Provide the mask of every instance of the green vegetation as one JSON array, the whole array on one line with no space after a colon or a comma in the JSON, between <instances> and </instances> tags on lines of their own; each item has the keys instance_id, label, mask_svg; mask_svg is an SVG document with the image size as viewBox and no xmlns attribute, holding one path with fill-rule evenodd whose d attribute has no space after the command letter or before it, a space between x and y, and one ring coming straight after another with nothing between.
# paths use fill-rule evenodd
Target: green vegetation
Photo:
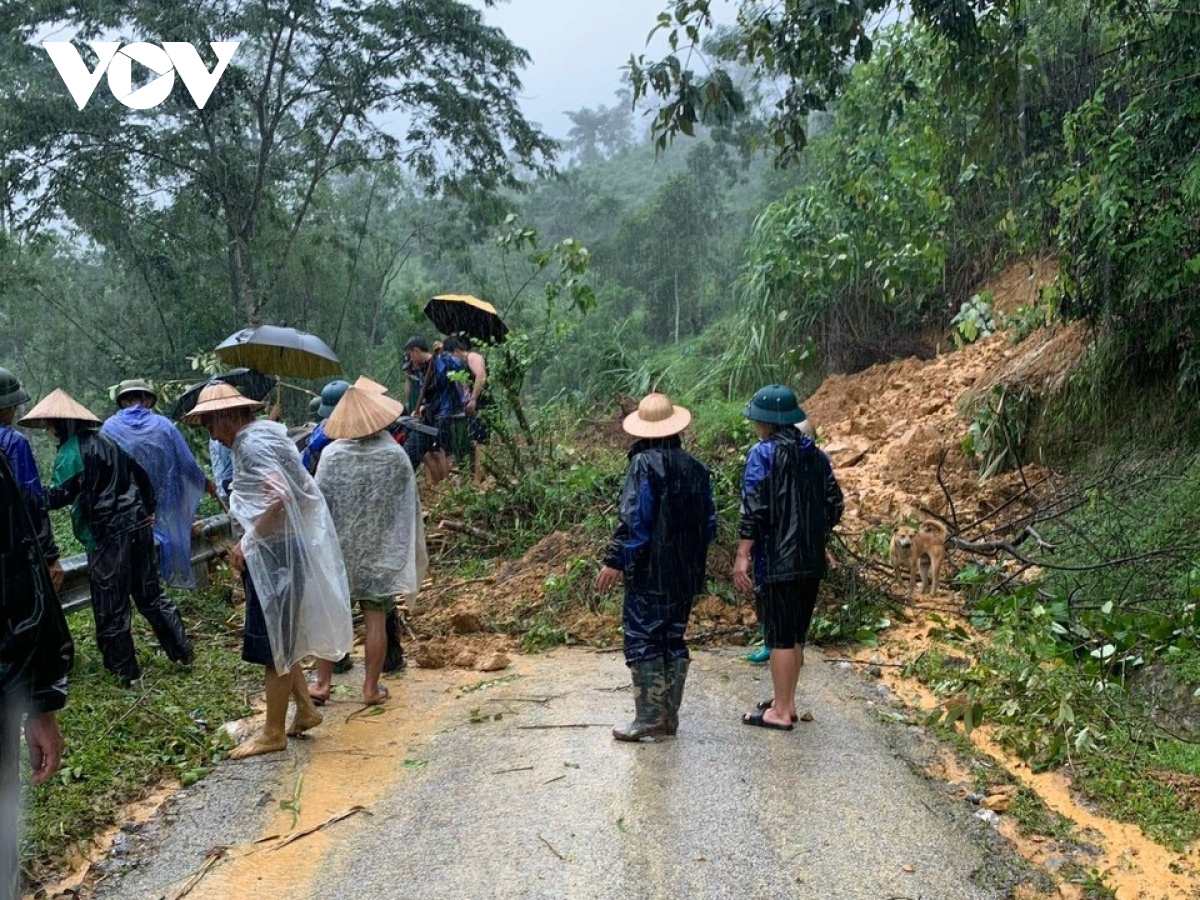
<instances>
[{"instance_id":1,"label":"green vegetation","mask_svg":"<svg viewBox=\"0 0 1200 900\"><path fill-rule=\"evenodd\" d=\"M95 641L90 609L71 615L69 623L77 650L68 705L59 716L66 743L66 754L58 776L43 788L27 789L23 861L33 873L58 862L69 845L118 824L121 807L140 799L167 780L187 786L202 778L231 745L220 726L250 713L246 705L247 691L261 687L261 669L240 662L240 620L228 600L228 592L216 589L174 594L196 648L196 662L186 671L165 659L144 620L134 614L134 633L143 672L140 687L124 690L105 672Z\"/></svg>"}]
</instances>

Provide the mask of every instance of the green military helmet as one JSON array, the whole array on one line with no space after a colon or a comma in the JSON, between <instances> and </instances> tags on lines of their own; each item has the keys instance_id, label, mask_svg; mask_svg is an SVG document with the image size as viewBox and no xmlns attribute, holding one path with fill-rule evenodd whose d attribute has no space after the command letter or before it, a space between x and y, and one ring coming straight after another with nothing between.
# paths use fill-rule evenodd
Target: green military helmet
<instances>
[{"instance_id":1,"label":"green military helmet","mask_svg":"<svg viewBox=\"0 0 1200 900\"><path fill-rule=\"evenodd\" d=\"M763 387L757 391L745 409L744 415L754 421L780 425L796 424L804 420L807 416L800 407L795 393L788 387L776 384Z\"/></svg>"},{"instance_id":2,"label":"green military helmet","mask_svg":"<svg viewBox=\"0 0 1200 900\"><path fill-rule=\"evenodd\" d=\"M0 368L0 409L15 407L27 402L31 399L29 394L24 389L14 374L8 369Z\"/></svg>"},{"instance_id":3,"label":"green military helmet","mask_svg":"<svg viewBox=\"0 0 1200 900\"><path fill-rule=\"evenodd\" d=\"M321 396L314 396L309 403L309 414L315 418L319 415L319 410L321 403Z\"/></svg>"},{"instance_id":4,"label":"green military helmet","mask_svg":"<svg viewBox=\"0 0 1200 900\"><path fill-rule=\"evenodd\" d=\"M329 416L342 398L350 386L348 382L341 380L335 380L327 384L321 391L320 402L318 409L318 416L323 419Z\"/></svg>"}]
</instances>

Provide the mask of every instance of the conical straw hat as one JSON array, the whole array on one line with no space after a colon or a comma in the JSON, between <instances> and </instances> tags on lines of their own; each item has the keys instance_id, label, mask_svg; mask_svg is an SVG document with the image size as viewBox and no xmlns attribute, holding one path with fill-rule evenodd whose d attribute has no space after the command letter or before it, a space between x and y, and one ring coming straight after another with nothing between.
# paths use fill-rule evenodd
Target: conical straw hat
<instances>
[{"instance_id":1,"label":"conical straw hat","mask_svg":"<svg viewBox=\"0 0 1200 900\"><path fill-rule=\"evenodd\" d=\"M251 410L261 410L265 403L245 397L232 385L222 382L213 382L202 389L195 405L183 419L186 424L193 425L201 424L203 417L209 414L230 409L241 408Z\"/></svg>"},{"instance_id":2,"label":"conical straw hat","mask_svg":"<svg viewBox=\"0 0 1200 900\"><path fill-rule=\"evenodd\" d=\"M354 387L380 395L388 393L388 388L383 385L364 375L360 375L353 385Z\"/></svg>"},{"instance_id":3,"label":"conical straw hat","mask_svg":"<svg viewBox=\"0 0 1200 900\"><path fill-rule=\"evenodd\" d=\"M650 393L640 402L637 410L624 418L622 425L623 430L633 436L641 438L657 438L666 437L680 433L688 426L692 417L690 411L681 406L673 405L666 395L658 393Z\"/></svg>"},{"instance_id":4,"label":"conical straw hat","mask_svg":"<svg viewBox=\"0 0 1200 900\"><path fill-rule=\"evenodd\" d=\"M401 414L397 409L400 405L395 401L382 395L351 385L324 424L324 431L327 437L334 439L357 439L377 433L392 423Z\"/></svg>"},{"instance_id":5,"label":"conical straw hat","mask_svg":"<svg viewBox=\"0 0 1200 900\"><path fill-rule=\"evenodd\" d=\"M72 420L100 425L101 420L61 389L56 389L19 420L19 424L31 427L47 427L52 420Z\"/></svg>"}]
</instances>

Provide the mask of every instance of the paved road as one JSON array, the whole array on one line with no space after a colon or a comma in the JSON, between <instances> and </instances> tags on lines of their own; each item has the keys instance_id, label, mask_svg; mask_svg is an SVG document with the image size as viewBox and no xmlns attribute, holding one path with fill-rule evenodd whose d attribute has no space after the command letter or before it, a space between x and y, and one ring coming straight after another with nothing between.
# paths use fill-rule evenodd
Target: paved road
<instances>
[{"instance_id":1,"label":"paved road","mask_svg":"<svg viewBox=\"0 0 1200 900\"><path fill-rule=\"evenodd\" d=\"M446 898L813 898L845 900L979 900L1008 896L1013 884L1030 878L971 807L919 772L919 763L932 749L920 730L882 714L878 687L837 666L813 660L802 675L800 707L814 716L790 734L741 726L739 714L770 693L768 677L730 651L696 652L678 739L657 744L618 744L607 730L633 712L627 677L620 655L560 650L518 660L501 673L414 670L391 682L393 697L383 715L363 715L348 686L345 702L329 704L327 724L276 757L226 764L201 785L170 801L157 820L129 837L97 891L98 898L173 899L194 880L187 897L388 898L439 900ZM280 837L323 824L319 829L277 850ZM205 869L206 854L218 846L228 848Z\"/></svg>"}]
</instances>

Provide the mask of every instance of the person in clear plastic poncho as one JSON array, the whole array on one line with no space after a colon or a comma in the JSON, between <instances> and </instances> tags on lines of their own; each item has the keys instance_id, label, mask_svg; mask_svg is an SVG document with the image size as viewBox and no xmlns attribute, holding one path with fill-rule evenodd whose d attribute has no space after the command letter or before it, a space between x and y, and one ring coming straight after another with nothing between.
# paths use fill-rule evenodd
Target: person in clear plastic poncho
<instances>
[{"instance_id":1,"label":"person in clear plastic poncho","mask_svg":"<svg viewBox=\"0 0 1200 900\"><path fill-rule=\"evenodd\" d=\"M234 468L230 492L230 512L244 533L229 553L231 564L242 574L247 599L242 660L265 666L267 713L263 731L232 751L235 759L286 749L287 737L313 728L322 721L309 696L300 661L307 655L335 661L348 652L352 643L349 590L336 530L325 502L281 424L255 419L254 413L264 404L245 398L230 385L219 383L206 387L184 421L205 426L213 438L231 448ZM298 707L290 728L285 728L289 693Z\"/></svg>"},{"instance_id":2,"label":"person in clear plastic poncho","mask_svg":"<svg viewBox=\"0 0 1200 900\"><path fill-rule=\"evenodd\" d=\"M324 495L337 528L353 599L362 607L366 628L364 704L379 704L388 698L387 688L379 684L386 651L386 621L397 595L414 596L418 590L428 562L416 479L408 456L385 429L404 411L402 405L376 391L351 386L325 424L325 435L336 439L323 450L315 481ZM322 704L329 698L333 664L322 660L319 664L319 679L310 691L315 701Z\"/></svg>"}]
</instances>

